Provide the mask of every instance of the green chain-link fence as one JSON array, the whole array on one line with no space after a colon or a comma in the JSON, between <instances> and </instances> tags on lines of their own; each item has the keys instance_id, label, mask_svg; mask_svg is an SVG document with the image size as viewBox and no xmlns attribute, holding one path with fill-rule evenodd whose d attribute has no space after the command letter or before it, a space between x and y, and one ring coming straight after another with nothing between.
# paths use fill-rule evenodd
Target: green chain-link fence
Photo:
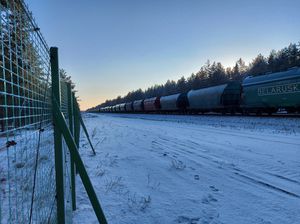
<instances>
[{"instance_id":1,"label":"green chain-link fence","mask_svg":"<svg viewBox=\"0 0 300 224\"><path fill-rule=\"evenodd\" d=\"M0 153L1 205L0 220L4 223L52 223L56 216L55 190L55 175L53 151L53 137L52 116L50 94L50 61L48 48L28 10L23 1L1 0L0 5L1 15L0 32L1 30L0 51L0 116Z\"/></svg>"},{"instance_id":2,"label":"green chain-link fence","mask_svg":"<svg viewBox=\"0 0 300 224\"><path fill-rule=\"evenodd\" d=\"M0 108L0 223L72 223L72 210L76 210L75 195L75 164L92 203L99 222L106 223L105 218L78 152L79 142L81 117L75 96L71 89L71 84L63 80L59 75L57 48L49 49L40 32L32 16L23 0L0 0Z\"/></svg>"}]
</instances>

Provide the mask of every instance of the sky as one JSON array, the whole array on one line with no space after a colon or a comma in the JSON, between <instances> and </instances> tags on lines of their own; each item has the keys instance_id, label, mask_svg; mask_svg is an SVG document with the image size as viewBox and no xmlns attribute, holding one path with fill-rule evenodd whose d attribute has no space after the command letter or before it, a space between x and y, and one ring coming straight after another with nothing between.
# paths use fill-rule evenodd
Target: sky
<instances>
[{"instance_id":1,"label":"sky","mask_svg":"<svg viewBox=\"0 0 300 224\"><path fill-rule=\"evenodd\" d=\"M58 46L60 67L65 69L75 83L80 99L81 110L100 104L106 100L115 98L119 95L125 95L130 91L140 88L144 89L155 84L163 84L169 79L177 80L182 76L188 77L192 73L196 73L207 60L221 62L225 67L232 66L241 56L247 63L260 53L267 56L272 49L278 50L289 45L300 41L300 0L253 0L249 1L237 0L85 0L25 0L33 14L49 46Z\"/></svg>"}]
</instances>

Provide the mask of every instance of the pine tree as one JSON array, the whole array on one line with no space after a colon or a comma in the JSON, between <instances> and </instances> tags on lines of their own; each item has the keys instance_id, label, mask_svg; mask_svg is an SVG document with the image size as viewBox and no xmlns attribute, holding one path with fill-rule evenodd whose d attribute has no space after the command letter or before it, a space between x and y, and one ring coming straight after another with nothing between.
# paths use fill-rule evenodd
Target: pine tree
<instances>
[{"instance_id":1,"label":"pine tree","mask_svg":"<svg viewBox=\"0 0 300 224\"><path fill-rule=\"evenodd\" d=\"M300 67L300 42L298 42L297 51L297 55L296 66Z\"/></svg>"},{"instance_id":2,"label":"pine tree","mask_svg":"<svg viewBox=\"0 0 300 224\"><path fill-rule=\"evenodd\" d=\"M277 71L279 66L278 65L277 52L274 50L273 49L270 53L270 54L268 58L268 71L271 72L275 72Z\"/></svg>"},{"instance_id":3,"label":"pine tree","mask_svg":"<svg viewBox=\"0 0 300 224\"><path fill-rule=\"evenodd\" d=\"M297 45L295 44L290 44L287 49L288 53L288 68L294 67L297 66L297 56L298 52Z\"/></svg>"},{"instance_id":4,"label":"pine tree","mask_svg":"<svg viewBox=\"0 0 300 224\"><path fill-rule=\"evenodd\" d=\"M183 75L177 82L177 93L183 93L187 91L187 87L185 78Z\"/></svg>"},{"instance_id":5,"label":"pine tree","mask_svg":"<svg viewBox=\"0 0 300 224\"><path fill-rule=\"evenodd\" d=\"M265 74L268 70L268 64L266 59L263 55L259 54L253 61L251 64L249 71L249 74L253 76L261 75Z\"/></svg>"}]
</instances>

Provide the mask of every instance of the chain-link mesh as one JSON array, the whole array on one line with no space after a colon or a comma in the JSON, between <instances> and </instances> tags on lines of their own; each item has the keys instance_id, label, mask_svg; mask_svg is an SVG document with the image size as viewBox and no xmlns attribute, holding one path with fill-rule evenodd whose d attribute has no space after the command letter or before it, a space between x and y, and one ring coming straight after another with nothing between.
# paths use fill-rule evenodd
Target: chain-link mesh
<instances>
[{"instance_id":1,"label":"chain-link mesh","mask_svg":"<svg viewBox=\"0 0 300 224\"><path fill-rule=\"evenodd\" d=\"M70 153L68 149L67 145L64 139L63 140L63 146L64 160L65 158L64 165L64 182L65 202L65 208L66 220L71 220L72 218L72 208L71 199L72 201L71 194L71 176L70 171L71 173L70 157ZM64 115L67 124L69 127L69 119L72 119L69 117L68 110L69 105L68 92L67 83L63 80L60 82L61 86L61 111ZM69 129L71 128L70 126Z\"/></svg>"},{"instance_id":2,"label":"chain-link mesh","mask_svg":"<svg viewBox=\"0 0 300 224\"><path fill-rule=\"evenodd\" d=\"M41 34L23 0L0 0L0 7L0 90L0 212L0 223L56 223L56 202L53 131L52 121L50 77L49 50Z\"/></svg>"},{"instance_id":3,"label":"chain-link mesh","mask_svg":"<svg viewBox=\"0 0 300 224\"><path fill-rule=\"evenodd\" d=\"M74 97L71 89L71 85L63 72L60 78L60 89L58 85L58 71L57 52L53 54L55 48L51 48L51 61L49 49L28 9L23 0L0 0L0 223L55 223L59 220L65 223L72 223L72 205L75 210L75 190L74 157L71 162L69 149L64 138L62 142L63 164L61 164L60 146L60 135L63 134L77 159L78 170L80 174L84 176L83 183L86 187L98 218L102 223L107 223L99 202L81 160L76 148L75 144L79 145L80 130L78 105L73 101ZM54 102L61 102L60 108L51 104L53 97L58 95L59 90L60 99ZM66 128L65 124L74 135L73 140ZM65 119L65 121L58 112L59 108ZM52 66L53 80L50 76ZM52 122L56 123L54 129Z\"/></svg>"}]
</instances>

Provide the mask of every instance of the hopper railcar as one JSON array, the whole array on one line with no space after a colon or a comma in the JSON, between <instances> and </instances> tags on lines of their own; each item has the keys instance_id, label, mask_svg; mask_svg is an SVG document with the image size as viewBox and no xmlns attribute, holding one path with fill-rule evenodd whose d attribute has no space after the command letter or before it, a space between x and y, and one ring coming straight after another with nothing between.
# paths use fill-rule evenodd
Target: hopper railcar
<instances>
[{"instance_id":1,"label":"hopper railcar","mask_svg":"<svg viewBox=\"0 0 300 224\"><path fill-rule=\"evenodd\" d=\"M133 102L133 111L136 112L143 112L144 110L144 100L137 100Z\"/></svg>"},{"instance_id":2,"label":"hopper railcar","mask_svg":"<svg viewBox=\"0 0 300 224\"><path fill-rule=\"evenodd\" d=\"M125 111L128 112L133 112L133 102L127 102L125 105Z\"/></svg>"},{"instance_id":3,"label":"hopper railcar","mask_svg":"<svg viewBox=\"0 0 300 224\"><path fill-rule=\"evenodd\" d=\"M227 112L234 113L239 110L240 97L241 93L241 84L238 82L229 82L229 83L221 85L194 90L189 91L187 94L189 105L188 110L198 112L220 112L225 113Z\"/></svg>"},{"instance_id":4,"label":"hopper railcar","mask_svg":"<svg viewBox=\"0 0 300 224\"><path fill-rule=\"evenodd\" d=\"M176 112L185 112L189 104L187 96L187 93L178 93L180 94L175 94L167 96L164 96L160 98L160 106L161 106L160 110L163 112L169 113Z\"/></svg>"},{"instance_id":5,"label":"hopper railcar","mask_svg":"<svg viewBox=\"0 0 300 224\"><path fill-rule=\"evenodd\" d=\"M160 97L152 97L154 98L149 98L144 100L143 105L144 103L144 111L147 112L158 112L161 108L160 101Z\"/></svg>"},{"instance_id":6,"label":"hopper railcar","mask_svg":"<svg viewBox=\"0 0 300 224\"><path fill-rule=\"evenodd\" d=\"M300 110L300 68L296 68L288 71L269 74L253 77L248 77L243 80L242 85L243 89L241 99L241 107L245 113L253 112L258 113L266 112L270 114L276 112L278 109L283 108L289 112L293 113Z\"/></svg>"},{"instance_id":7,"label":"hopper railcar","mask_svg":"<svg viewBox=\"0 0 300 224\"><path fill-rule=\"evenodd\" d=\"M233 81L220 85L188 91L187 93L181 93L165 96L159 96L120 104L109 107L100 108L100 112L124 112L131 113L135 112L140 113L195 113L216 112L225 114L239 112L244 114L253 113L266 113L271 114L276 112L280 109L284 109L289 113L300 112L300 68L294 68L287 71L257 76L248 76L241 82Z\"/></svg>"}]
</instances>

